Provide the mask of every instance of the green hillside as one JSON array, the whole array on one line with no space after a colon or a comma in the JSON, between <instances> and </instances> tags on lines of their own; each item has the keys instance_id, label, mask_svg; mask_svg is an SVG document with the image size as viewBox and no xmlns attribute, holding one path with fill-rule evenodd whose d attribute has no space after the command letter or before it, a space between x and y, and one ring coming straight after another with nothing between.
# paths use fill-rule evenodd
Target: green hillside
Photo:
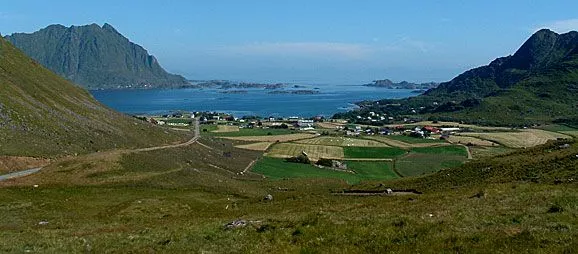
<instances>
[{"instance_id":1,"label":"green hillside","mask_svg":"<svg viewBox=\"0 0 578 254\"><path fill-rule=\"evenodd\" d=\"M469 70L450 81L441 84L436 88L429 90L422 95L402 100L382 100L378 102L361 102L362 110L336 115L337 118L353 118L370 111L386 113L392 116L439 120L463 121L484 124L495 124L524 125L576 118L578 114L578 58L578 32L571 32L564 34L558 34L549 30L540 30L530 37L513 55L496 59L488 65Z\"/></svg>"},{"instance_id":2,"label":"green hillside","mask_svg":"<svg viewBox=\"0 0 578 254\"><path fill-rule=\"evenodd\" d=\"M3 215L0 220L4 242L0 247L1 252L103 252L220 253L384 253L573 253L578 243L578 196L576 180L578 146L570 141L561 141L483 161L475 161L458 168L445 170L433 175L397 180L374 180L351 186L338 179L265 179L254 173L240 174L248 164L259 156L258 152L234 148L232 141L203 137L200 145L106 157L80 156L66 159L49 166L37 174L7 182L0 182L0 208ZM375 195L341 195L346 190L369 191L385 191L388 187L395 190L414 189L423 194ZM224 226L236 220L241 222L237 228ZM272 194L273 200L262 200L268 194ZM225 150L232 156L222 156Z\"/></svg>"},{"instance_id":3,"label":"green hillside","mask_svg":"<svg viewBox=\"0 0 578 254\"><path fill-rule=\"evenodd\" d=\"M67 79L90 89L113 88L140 88L163 87L177 87L188 84L184 77L167 73L159 64L156 58L148 54L146 50L140 46L131 42L110 25L105 23L102 27L93 23L90 25L65 27L61 25L52 25L31 34L17 33L4 37L41 64Z\"/></svg>"},{"instance_id":4,"label":"green hillside","mask_svg":"<svg viewBox=\"0 0 578 254\"><path fill-rule=\"evenodd\" d=\"M170 133L142 121L134 119L109 109L100 104L85 90L67 81L53 73L25 55L4 39L0 38L0 108L0 155L36 156L52 156L92 152L105 149L148 146L156 144L175 142L183 139L182 134Z\"/></svg>"}]
</instances>

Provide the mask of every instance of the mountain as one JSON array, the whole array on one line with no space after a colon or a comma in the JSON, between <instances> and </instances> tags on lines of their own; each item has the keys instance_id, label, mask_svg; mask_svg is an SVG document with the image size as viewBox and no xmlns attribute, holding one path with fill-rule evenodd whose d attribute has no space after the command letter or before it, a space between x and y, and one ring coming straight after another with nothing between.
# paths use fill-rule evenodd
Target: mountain
<instances>
[{"instance_id":1,"label":"mountain","mask_svg":"<svg viewBox=\"0 0 578 254\"><path fill-rule=\"evenodd\" d=\"M376 87L380 87L390 89L429 89L437 87L439 84L434 82L422 83L414 83L405 81L397 82L397 83L392 81L388 79L383 79L385 80L376 80L371 83L362 85L365 86Z\"/></svg>"},{"instance_id":2,"label":"mountain","mask_svg":"<svg viewBox=\"0 0 578 254\"><path fill-rule=\"evenodd\" d=\"M577 118L578 112L578 32L559 34L544 28L534 34L512 55L496 59L488 65L466 71L448 82L441 83L439 87L429 90L422 95L402 100L384 100L377 102L361 102L362 109L356 113L335 115L337 117L350 117L368 111L373 111L387 113L393 116L403 117L461 121L485 124L500 124L523 125Z\"/></svg>"},{"instance_id":3,"label":"mountain","mask_svg":"<svg viewBox=\"0 0 578 254\"><path fill-rule=\"evenodd\" d=\"M55 74L28 57L4 39L0 38L0 155L7 156L22 156L45 157L80 154L115 148L127 148L149 146L164 143L178 142L183 136L166 131L143 121L123 115L105 107L98 102L85 90Z\"/></svg>"},{"instance_id":4,"label":"mountain","mask_svg":"<svg viewBox=\"0 0 578 254\"><path fill-rule=\"evenodd\" d=\"M52 25L31 34L17 33L4 37L9 41L28 55L49 69L71 81L90 89L133 88L168 87L176 87L188 84L187 80L181 76L167 73L160 65L155 57L150 55L144 48L130 41L109 24L104 24L102 27L96 24L66 27L61 25Z\"/></svg>"}]
</instances>

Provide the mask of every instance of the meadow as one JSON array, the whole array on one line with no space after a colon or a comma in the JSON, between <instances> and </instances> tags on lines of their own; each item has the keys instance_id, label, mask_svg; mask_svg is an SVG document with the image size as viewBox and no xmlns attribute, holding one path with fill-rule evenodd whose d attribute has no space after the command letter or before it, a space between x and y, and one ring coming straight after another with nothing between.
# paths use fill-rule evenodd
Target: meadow
<instances>
[{"instance_id":1,"label":"meadow","mask_svg":"<svg viewBox=\"0 0 578 254\"><path fill-rule=\"evenodd\" d=\"M257 162L253 168L252 171L266 176L271 179L276 179L276 180L292 178L314 178L339 179L351 184L355 184L365 180L383 180L394 179L398 177L392 170L390 162L358 162L346 161L348 168L346 169L353 172L339 171L327 168L319 168L315 166L306 164L286 162L285 160L277 158L265 157Z\"/></svg>"},{"instance_id":2,"label":"meadow","mask_svg":"<svg viewBox=\"0 0 578 254\"><path fill-rule=\"evenodd\" d=\"M394 158L402 155L406 153L406 151L400 148L394 147L343 147L345 158L373 158L377 159L390 158Z\"/></svg>"},{"instance_id":3,"label":"meadow","mask_svg":"<svg viewBox=\"0 0 578 254\"><path fill-rule=\"evenodd\" d=\"M342 146L343 147L347 146L366 147L386 147L389 146L383 143L371 140L354 138L344 137L318 137L318 138L296 141L296 143L308 144L317 145Z\"/></svg>"},{"instance_id":4,"label":"meadow","mask_svg":"<svg viewBox=\"0 0 578 254\"><path fill-rule=\"evenodd\" d=\"M445 143L445 141L444 140L436 139L422 138L414 137L403 135L389 135L385 137L385 138L399 141L411 144L433 143L435 144L440 143Z\"/></svg>"},{"instance_id":5,"label":"meadow","mask_svg":"<svg viewBox=\"0 0 578 254\"><path fill-rule=\"evenodd\" d=\"M235 132L239 132L240 130L238 126L228 125L218 125L216 130L214 130L211 132L218 133L224 133Z\"/></svg>"},{"instance_id":6,"label":"meadow","mask_svg":"<svg viewBox=\"0 0 578 254\"><path fill-rule=\"evenodd\" d=\"M140 252L251 252L255 253L320 252L324 253L413 252L487 252L512 253L531 252L572 253L578 244L576 231L578 211L578 185L565 179L576 178L578 145L573 144L567 149L557 149L559 143L516 152L511 155L465 165L426 176L407 178L357 179L351 174L328 170L315 172L318 176L309 177L310 168L292 172L305 177L265 179L259 177L239 176L228 172L239 172L255 153L232 150L239 158L230 160L221 153L197 146L109 158L93 163L95 158L78 157L50 168L47 172L12 181L0 183L0 222L1 252ZM162 174L141 178L102 182L92 178L70 182L84 171L98 171L101 164L117 164L118 170L144 173L154 171ZM401 189L414 188L424 194L404 196L343 196L334 194L346 189L367 190L381 190L386 188ZM262 158L263 166L255 165L257 170L275 170L301 166L284 167L282 159ZM229 229L224 225L238 219L245 221L245 226ZM204 139L205 143L216 149L224 147L220 140ZM363 174L381 174L382 164L376 164ZM143 159L160 161L155 167L139 164ZM274 197L270 202L262 199L268 193ZM489 167L497 169L488 171L479 170ZM39 187L33 188L32 183L40 183ZM174 157L166 154L189 155ZM361 168L350 162L351 168ZM78 175L63 179L64 175ZM555 179L564 179L555 185Z\"/></svg>"},{"instance_id":7,"label":"meadow","mask_svg":"<svg viewBox=\"0 0 578 254\"><path fill-rule=\"evenodd\" d=\"M253 143L240 145L236 145L235 147L243 149L245 149L257 151L265 151L274 143L270 142L256 142L258 143Z\"/></svg>"},{"instance_id":8,"label":"meadow","mask_svg":"<svg viewBox=\"0 0 578 254\"><path fill-rule=\"evenodd\" d=\"M571 138L573 137L564 134L548 131L536 129L528 129L517 132L500 132L478 133L462 133L461 136L468 136L482 139L487 140L503 145L507 147L516 148L520 148L531 147L539 145L544 144L549 140L555 140L559 138Z\"/></svg>"}]
</instances>

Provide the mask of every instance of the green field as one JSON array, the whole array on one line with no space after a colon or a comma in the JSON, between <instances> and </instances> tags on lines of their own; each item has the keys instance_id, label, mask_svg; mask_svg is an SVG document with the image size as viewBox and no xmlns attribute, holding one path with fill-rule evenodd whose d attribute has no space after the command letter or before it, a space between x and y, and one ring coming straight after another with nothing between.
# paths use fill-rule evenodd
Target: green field
<instances>
[{"instance_id":1,"label":"green field","mask_svg":"<svg viewBox=\"0 0 578 254\"><path fill-rule=\"evenodd\" d=\"M367 179L394 179L399 177L392 169L392 162L366 161L362 162L358 161L347 161L348 169L355 171L358 175L362 176Z\"/></svg>"},{"instance_id":2,"label":"green field","mask_svg":"<svg viewBox=\"0 0 578 254\"><path fill-rule=\"evenodd\" d=\"M252 128L242 128L235 132L230 132L212 133L213 135L218 136L227 137L250 136L257 136L278 135L284 135L289 134L298 133L298 131L286 129L274 129L268 128L270 129ZM216 126L215 129L216 131Z\"/></svg>"},{"instance_id":3,"label":"green field","mask_svg":"<svg viewBox=\"0 0 578 254\"><path fill-rule=\"evenodd\" d=\"M402 135L388 135L387 138L403 142L412 144L429 143L445 143L445 141L438 139L433 139L419 138Z\"/></svg>"},{"instance_id":4,"label":"green field","mask_svg":"<svg viewBox=\"0 0 578 254\"><path fill-rule=\"evenodd\" d=\"M389 147L385 144L380 142L366 139L361 139L345 137L327 137L323 136L316 138L296 141L296 143L319 145L340 146L344 147L348 146L361 147Z\"/></svg>"},{"instance_id":5,"label":"green field","mask_svg":"<svg viewBox=\"0 0 578 254\"><path fill-rule=\"evenodd\" d=\"M297 178L284 180L288 166L280 159L265 158L257 163L256 169L278 174L266 180L251 171L244 175L235 174L261 154L233 148L231 142L204 136L202 142L213 149L199 145L116 157L96 156L77 156L55 164L36 174L0 184L0 217L1 253L149 253L287 253L381 253L385 250L394 253L456 252L461 253L525 253L534 251L548 253L574 253L577 245L578 185L568 180L577 178L578 167L575 156L578 152L578 144L572 143L568 149L557 149L567 140L535 148L522 149L510 155L471 161L465 165L425 176L390 180L389 163L371 162L346 162L356 175L332 171L313 171L306 164L291 173ZM386 188L418 190L424 194L404 196L346 196L335 194L345 190L361 190L378 191ZM438 160L439 153L413 153L413 162L422 161L422 166L435 167L427 164ZM247 220L248 226L227 230L224 225L238 219ZM82 178L88 172L115 172L124 174ZM222 156L224 147L233 152L232 157ZM268 193L274 197L272 201L262 200ZM451 166L452 160L440 163L441 166ZM446 153L444 157L465 157ZM147 161L156 161L151 165L143 165Z\"/></svg>"},{"instance_id":6,"label":"green field","mask_svg":"<svg viewBox=\"0 0 578 254\"><path fill-rule=\"evenodd\" d=\"M452 145L451 146L447 146L425 147L419 147L411 148L411 152L418 153L430 154L443 155L455 155L468 157L468 154L465 147L457 145Z\"/></svg>"},{"instance_id":7,"label":"green field","mask_svg":"<svg viewBox=\"0 0 578 254\"><path fill-rule=\"evenodd\" d=\"M201 124L200 126L200 130L203 132L207 132L205 133L202 134L204 135L210 135L211 132L216 130L218 129L217 125L211 124Z\"/></svg>"},{"instance_id":8,"label":"green field","mask_svg":"<svg viewBox=\"0 0 578 254\"><path fill-rule=\"evenodd\" d=\"M345 158L393 158L397 157L406 153L406 151L402 149L393 147L344 147L344 152Z\"/></svg>"},{"instance_id":9,"label":"green field","mask_svg":"<svg viewBox=\"0 0 578 254\"><path fill-rule=\"evenodd\" d=\"M454 145L450 146L426 147L420 147L412 148L410 154L396 160L395 169L400 175L405 177L410 176L415 176L433 173L443 169L455 167L462 165L467 159L468 154L463 146Z\"/></svg>"},{"instance_id":10,"label":"green field","mask_svg":"<svg viewBox=\"0 0 578 254\"><path fill-rule=\"evenodd\" d=\"M538 128L540 129L548 131L557 132L574 131L578 131L578 129L574 128L570 126L565 125L553 124L549 124L551 125L546 125Z\"/></svg>"},{"instance_id":11,"label":"green field","mask_svg":"<svg viewBox=\"0 0 578 254\"><path fill-rule=\"evenodd\" d=\"M272 179L301 178L328 178L344 180L350 184L357 183L364 180L379 180L394 179L398 177L391 169L391 164L388 162L355 162L347 161L348 169L356 172L356 174L328 169L319 168L312 165L287 162L283 159L267 157L262 157L255 165L252 170L253 172L262 174Z\"/></svg>"},{"instance_id":12,"label":"green field","mask_svg":"<svg viewBox=\"0 0 578 254\"><path fill-rule=\"evenodd\" d=\"M453 168L462 165L466 161L466 157L458 155L450 155L446 154L440 157L440 154L430 153L413 153L397 160L395 166L396 170L400 175L404 177L413 176L417 176L427 174L434 173L442 169Z\"/></svg>"}]
</instances>

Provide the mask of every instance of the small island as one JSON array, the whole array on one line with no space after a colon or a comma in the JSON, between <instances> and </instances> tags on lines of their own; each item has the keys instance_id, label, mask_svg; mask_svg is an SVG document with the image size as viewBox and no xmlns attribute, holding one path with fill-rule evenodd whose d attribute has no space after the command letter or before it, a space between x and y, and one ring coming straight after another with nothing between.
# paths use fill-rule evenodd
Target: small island
<instances>
[{"instance_id":1,"label":"small island","mask_svg":"<svg viewBox=\"0 0 578 254\"><path fill-rule=\"evenodd\" d=\"M224 90L226 91L221 91L218 93L227 94L246 94L249 92L246 90Z\"/></svg>"},{"instance_id":2,"label":"small island","mask_svg":"<svg viewBox=\"0 0 578 254\"><path fill-rule=\"evenodd\" d=\"M316 90L280 90L276 91L272 91L267 94L288 94L303 95L320 94L320 91Z\"/></svg>"}]
</instances>

